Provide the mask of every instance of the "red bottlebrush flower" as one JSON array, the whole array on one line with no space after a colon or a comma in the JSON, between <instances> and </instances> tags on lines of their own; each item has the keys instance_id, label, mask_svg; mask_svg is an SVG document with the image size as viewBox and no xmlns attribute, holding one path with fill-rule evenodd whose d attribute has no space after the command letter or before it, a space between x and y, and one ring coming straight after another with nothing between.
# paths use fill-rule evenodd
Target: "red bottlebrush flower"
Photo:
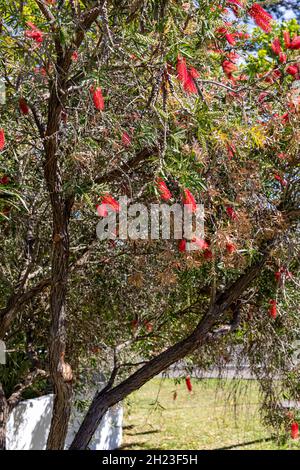
<instances>
[{"instance_id":1,"label":"red bottlebrush flower","mask_svg":"<svg viewBox=\"0 0 300 470\"><path fill-rule=\"evenodd\" d=\"M114 212L119 212L120 206L119 208L119 203L109 194L107 194L102 197L102 204L104 204L110 207L113 211Z\"/></svg>"},{"instance_id":2,"label":"red bottlebrush flower","mask_svg":"<svg viewBox=\"0 0 300 470\"><path fill-rule=\"evenodd\" d=\"M197 205L194 197L191 192L187 189L185 187L184 191L184 194L182 198L182 201L184 205L188 205L188 210L194 213L195 212L197 211Z\"/></svg>"},{"instance_id":3,"label":"red bottlebrush flower","mask_svg":"<svg viewBox=\"0 0 300 470\"><path fill-rule=\"evenodd\" d=\"M268 33L272 30L271 22L273 19L271 15L261 7L261 5L254 3L248 12L258 26L264 31Z\"/></svg>"},{"instance_id":4,"label":"red bottlebrush flower","mask_svg":"<svg viewBox=\"0 0 300 470\"><path fill-rule=\"evenodd\" d=\"M234 144L229 142L227 144L226 143L227 151L229 159L231 159L235 156L236 150L236 148Z\"/></svg>"},{"instance_id":5,"label":"red bottlebrush flower","mask_svg":"<svg viewBox=\"0 0 300 470\"><path fill-rule=\"evenodd\" d=\"M284 113L281 117L280 115L280 118L283 124L285 124L289 122L289 113L288 112Z\"/></svg>"},{"instance_id":6,"label":"red bottlebrush flower","mask_svg":"<svg viewBox=\"0 0 300 470\"><path fill-rule=\"evenodd\" d=\"M172 197L172 195L164 180L161 178L159 178L156 183L158 190L162 199L166 201L170 200Z\"/></svg>"},{"instance_id":7,"label":"red bottlebrush flower","mask_svg":"<svg viewBox=\"0 0 300 470\"><path fill-rule=\"evenodd\" d=\"M189 392L193 392L192 391L193 386L192 388L191 378L188 374L185 379L186 385L187 388Z\"/></svg>"},{"instance_id":8,"label":"red bottlebrush flower","mask_svg":"<svg viewBox=\"0 0 300 470\"><path fill-rule=\"evenodd\" d=\"M123 146L125 147L129 147L131 144L131 139L129 135L126 131L124 131L121 138Z\"/></svg>"},{"instance_id":9,"label":"red bottlebrush flower","mask_svg":"<svg viewBox=\"0 0 300 470\"><path fill-rule=\"evenodd\" d=\"M286 73L291 74L289 75L296 76L298 73L298 69L297 65L291 65L286 68Z\"/></svg>"},{"instance_id":10,"label":"red bottlebrush flower","mask_svg":"<svg viewBox=\"0 0 300 470\"><path fill-rule=\"evenodd\" d=\"M274 178L283 186L287 186L287 181L280 176L281 175L275 174L274 173Z\"/></svg>"},{"instance_id":11,"label":"red bottlebrush flower","mask_svg":"<svg viewBox=\"0 0 300 470\"><path fill-rule=\"evenodd\" d=\"M232 220L236 220L237 218L237 214L234 209L230 206L229 205L226 209L227 214Z\"/></svg>"},{"instance_id":12,"label":"red bottlebrush flower","mask_svg":"<svg viewBox=\"0 0 300 470\"><path fill-rule=\"evenodd\" d=\"M78 60L78 58L79 56L77 51L75 51L73 52L71 57L74 62L77 62Z\"/></svg>"},{"instance_id":13,"label":"red bottlebrush flower","mask_svg":"<svg viewBox=\"0 0 300 470\"><path fill-rule=\"evenodd\" d=\"M194 79L196 79L200 77L200 73L193 67L192 66L189 70L189 72L190 76Z\"/></svg>"},{"instance_id":14,"label":"red bottlebrush flower","mask_svg":"<svg viewBox=\"0 0 300 470\"><path fill-rule=\"evenodd\" d=\"M226 3L230 5L228 6L234 5L239 7L242 8L244 7L243 3L245 2L242 0L227 0Z\"/></svg>"},{"instance_id":15,"label":"red bottlebrush flower","mask_svg":"<svg viewBox=\"0 0 300 470\"><path fill-rule=\"evenodd\" d=\"M185 58L184 58L179 55L178 54L177 61L177 72L178 78L184 85L187 80L188 76L188 72Z\"/></svg>"},{"instance_id":16,"label":"red bottlebrush flower","mask_svg":"<svg viewBox=\"0 0 300 470\"><path fill-rule=\"evenodd\" d=\"M173 401L176 401L178 395L177 391L174 391L173 394Z\"/></svg>"},{"instance_id":17,"label":"red bottlebrush flower","mask_svg":"<svg viewBox=\"0 0 300 470\"><path fill-rule=\"evenodd\" d=\"M108 216L108 212L106 204L101 204L96 206L97 212L100 217L106 217Z\"/></svg>"},{"instance_id":18,"label":"red bottlebrush flower","mask_svg":"<svg viewBox=\"0 0 300 470\"><path fill-rule=\"evenodd\" d=\"M291 41L290 46L289 44L289 49L296 50L300 49L300 36L295 36L297 37L294 37Z\"/></svg>"},{"instance_id":19,"label":"red bottlebrush flower","mask_svg":"<svg viewBox=\"0 0 300 470\"><path fill-rule=\"evenodd\" d=\"M287 55L285 53L281 52L279 54L279 61L282 63L286 63L287 59Z\"/></svg>"},{"instance_id":20,"label":"red bottlebrush flower","mask_svg":"<svg viewBox=\"0 0 300 470\"><path fill-rule=\"evenodd\" d=\"M100 87L97 87L95 90L93 86L92 88L91 86L90 91L92 94L92 96L95 108L98 110L104 110L104 99L102 93L102 91Z\"/></svg>"},{"instance_id":21,"label":"red bottlebrush flower","mask_svg":"<svg viewBox=\"0 0 300 470\"><path fill-rule=\"evenodd\" d=\"M270 307L269 308L269 315L273 318L275 319L277 316L277 305L276 300L272 299L269 302Z\"/></svg>"},{"instance_id":22,"label":"red bottlebrush flower","mask_svg":"<svg viewBox=\"0 0 300 470\"><path fill-rule=\"evenodd\" d=\"M5 175L5 177L4 175L1 179L0 177L0 184L5 185L9 183L9 177Z\"/></svg>"},{"instance_id":23,"label":"red bottlebrush flower","mask_svg":"<svg viewBox=\"0 0 300 470\"><path fill-rule=\"evenodd\" d=\"M5 134L3 128L1 128L0 131L0 151L3 150L3 149L5 145Z\"/></svg>"},{"instance_id":24,"label":"red bottlebrush flower","mask_svg":"<svg viewBox=\"0 0 300 470\"><path fill-rule=\"evenodd\" d=\"M280 159L286 159L287 158L287 154L282 152L283 153L280 153L276 156Z\"/></svg>"},{"instance_id":25,"label":"red bottlebrush flower","mask_svg":"<svg viewBox=\"0 0 300 470\"><path fill-rule=\"evenodd\" d=\"M207 242L204 240L200 238L196 237L195 236L192 240L192 242L196 244L201 250L207 250L209 246Z\"/></svg>"},{"instance_id":26,"label":"red bottlebrush flower","mask_svg":"<svg viewBox=\"0 0 300 470\"><path fill-rule=\"evenodd\" d=\"M181 252L185 252L186 250L186 240L182 239L183 240L179 240L178 245L178 250Z\"/></svg>"},{"instance_id":27,"label":"red bottlebrush flower","mask_svg":"<svg viewBox=\"0 0 300 470\"><path fill-rule=\"evenodd\" d=\"M276 55L279 55L282 51L280 42L279 38L275 38L271 44L271 48Z\"/></svg>"},{"instance_id":28,"label":"red bottlebrush flower","mask_svg":"<svg viewBox=\"0 0 300 470\"><path fill-rule=\"evenodd\" d=\"M231 79L232 77L232 73L236 71L237 70L237 66L232 62L230 60L226 60L226 59L222 62L222 66L223 70L227 77Z\"/></svg>"},{"instance_id":29,"label":"red bottlebrush flower","mask_svg":"<svg viewBox=\"0 0 300 470\"><path fill-rule=\"evenodd\" d=\"M276 274L274 274L276 282L279 283L281 279L281 274L282 274L281 270L278 271L274 273Z\"/></svg>"},{"instance_id":30,"label":"red bottlebrush flower","mask_svg":"<svg viewBox=\"0 0 300 470\"><path fill-rule=\"evenodd\" d=\"M212 260L213 256L213 254L211 250L210 249L206 249L203 254L204 258L208 261Z\"/></svg>"},{"instance_id":31,"label":"red bottlebrush flower","mask_svg":"<svg viewBox=\"0 0 300 470\"><path fill-rule=\"evenodd\" d=\"M145 321L144 324L145 327L148 332L152 332L153 330L153 326L151 322L147 321Z\"/></svg>"},{"instance_id":32,"label":"red bottlebrush flower","mask_svg":"<svg viewBox=\"0 0 300 470\"><path fill-rule=\"evenodd\" d=\"M189 72L188 71L187 79L184 83L183 86L185 91L192 94L197 94L198 92L195 82L193 78Z\"/></svg>"},{"instance_id":33,"label":"red bottlebrush flower","mask_svg":"<svg viewBox=\"0 0 300 470\"><path fill-rule=\"evenodd\" d=\"M131 329L133 333L136 332L139 323L137 319L133 320L131 322Z\"/></svg>"},{"instance_id":34,"label":"red bottlebrush flower","mask_svg":"<svg viewBox=\"0 0 300 470\"><path fill-rule=\"evenodd\" d=\"M291 47L290 46L291 40L289 31L285 31L284 30L283 35L285 46L287 48Z\"/></svg>"},{"instance_id":35,"label":"red bottlebrush flower","mask_svg":"<svg viewBox=\"0 0 300 470\"><path fill-rule=\"evenodd\" d=\"M226 251L230 254L234 253L236 250L236 245L233 243L230 242L226 243Z\"/></svg>"},{"instance_id":36,"label":"red bottlebrush flower","mask_svg":"<svg viewBox=\"0 0 300 470\"><path fill-rule=\"evenodd\" d=\"M299 427L298 423L294 421L293 423L292 421L291 428L291 438L294 439L298 439L299 435Z\"/></svg>"},{"instance_id":37,"label":"red bottlebrush flower","mask_svg":"<svg viewBox=\"0 0 300 470\"><path fill-rule=\"evenodd\" d=\"M43 42L43 34L33 23L29 22L27 22L27 25L32 29L30 30L26 30L25 33L25 37L32 39L37 43L39 44Z\"/></svg>"},{"instance_id":38,"label":"red bottlebrush flower","mask_svg":"<svg viewBox=\"0 0 300 470\"><path fill-rule=\"evenodd\" d=\"M20 98L19 101L19 105L20 111L23 113L21 114L28 115L29 113L29 108L25 99L24 98Z\"/></svg>"},{"instance_id":39,"label":"red bottlebrush flower","mask_svg":"<svg viewBox=\"0 0 300 470\"><path fill-rule=\"evenodd\" d=\"M236 43L235 39L234 34L226 32L224 36L229 44L233 46L237 45L236 44Z\"/></svg>"}]
</instances>

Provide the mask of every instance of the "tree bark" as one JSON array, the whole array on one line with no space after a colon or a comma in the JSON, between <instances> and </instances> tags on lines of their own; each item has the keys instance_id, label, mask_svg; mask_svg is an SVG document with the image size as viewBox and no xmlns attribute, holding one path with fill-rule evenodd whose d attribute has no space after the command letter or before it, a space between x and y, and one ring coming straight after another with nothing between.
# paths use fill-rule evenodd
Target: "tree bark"
<instances>
[{"instance_id":1,"label":"tree bark","mask_svg":"<svg viewBox=\"0 0 300 470\"><path fill-rule=\"evenodd\" d=\"M105 390L96 395L74 439L69 450L81 450L86 449L102 418L109 408L121 401L134 391L138 389L155 376L174 363L191 353L197 348L205 343L207 339L212 326L233 303L236 302L251 283L259 274L267 259L273 243L271 241L263 252L262 259L252 266L222 293L218 295L215 301L201 320L196 328L189 336L173 346L164 351L146 364L125 380L115 387L107 391Z\"/></svg>"},{"instance_id":2,"label":"tree bark","mask_svg":"<svg viewBox=\"0 0 300 470\"><path fill-rule=\"evenodd\" d=\"M6 448L6 430L9 411L8 403L7 402L2 385L0 382L0 450L5 450Z\"/></svg>"}]
</instances>

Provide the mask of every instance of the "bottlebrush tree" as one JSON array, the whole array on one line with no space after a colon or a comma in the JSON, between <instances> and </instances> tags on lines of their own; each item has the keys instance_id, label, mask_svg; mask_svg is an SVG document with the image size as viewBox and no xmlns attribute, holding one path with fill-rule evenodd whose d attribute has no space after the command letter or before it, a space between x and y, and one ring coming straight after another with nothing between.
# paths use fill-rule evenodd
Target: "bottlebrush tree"
<instances>
[{"instance_id":1,"label":"bottlebrush tree","mask_svg":"<svg viewBox=\"0 0 300 470\"><path fill-rule=\"evenodd\" d=\"M14 401L12 387L0 387L2 417L0 440L3 448L5 440L5 418L25 390L49 371L55 397L48 449L63 449L78 367L92 352L100 367L111 368L107 386L94 399L70 448L85 449L105 412L164 369L187 355L203 367L223 361L231 349L243 351L260 381L269 423L286 426L298 417L288 417L279 403L283 394L295 398L299 394L297 369L293 365L293 342L299 335L297 282L299 278L299 46L300 27L295 20L277 25L262 4L249 1L191 1L165 0L149 2L99 0L94 2L33 0L22 4L1 1L1 72L6 88L6 103L1 106L0 139L1 238L2 242L0 337L26 357ZM197 201L205 207L205 239L196 239L200 251L186 252L187 241L123 240L97 241L95 230L99 217L106 217L108 207L118 213L118 196L127 195L131 202L177 202L194 208ZM246 25L252 19L258 25L250 34ZM282 378L280 387L276 386L278 375Z\"/></svg>"}]
</instances>

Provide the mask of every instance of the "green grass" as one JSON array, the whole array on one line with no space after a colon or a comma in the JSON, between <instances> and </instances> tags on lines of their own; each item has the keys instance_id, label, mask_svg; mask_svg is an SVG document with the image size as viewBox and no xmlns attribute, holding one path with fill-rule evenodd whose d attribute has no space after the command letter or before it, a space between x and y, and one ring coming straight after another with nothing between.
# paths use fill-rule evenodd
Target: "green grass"
<instances>
[{"instance_id":1,"label":"green grass","mask_svg":"<svg viewBox=\"0 0 300 470\"><path fill-rule=\"evenodd\" d=\"M259 400L258 387L256 381L218 380L199 380L193 379L193 391L191 395L186 389L184 380L176 387L172 379L154 379L139 390L131 395L125 406L124 438L122 449L145 449L178 450L189 449L193 450L216 449L227 447L243 450L254 449L262 450L293 449L300 449L300 445L298 441L287 440L286 444L279 446L276 439L266 440L272 438L271 430L261 423L259 413ZM178 394L177 399L173 401L173 392L176 388Z\"/></svg>"}]
</instances>

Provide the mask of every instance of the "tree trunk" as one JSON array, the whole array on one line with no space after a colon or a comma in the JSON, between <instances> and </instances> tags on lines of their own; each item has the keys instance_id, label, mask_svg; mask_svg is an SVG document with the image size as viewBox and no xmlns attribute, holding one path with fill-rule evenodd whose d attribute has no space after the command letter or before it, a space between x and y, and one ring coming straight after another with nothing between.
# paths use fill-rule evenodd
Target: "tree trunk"
<instances>
[{"instance_id":1,"label":"tree trunk","mask_svg":"<svg viewBox=\"0 0 300 470\"><path fill-rule=\"evenodd\" d=\"M6 448L6 429L9 411L9 409L7 401L1 383L0 384L0 450L5 450Z\"/></svg>"},{"instance_id":2,"label":"tree trunk","mask_svg":"<svg viewBox=\"0 0 300 470\"><path fill-rule=\"evenodd\" d=\"M258 276L268 257L273 242L270 242L264 251L262 259L253 265L230 286L222 293L218 295L214 303L208 310L196 328L189 336L160 354L150 361L121 383L115 387L107 391L103 391L96 395L70 447L70 450L79 450L86 449L102 418L109 408L121 401L134 391L138 389L155 376L174 363L191 353L197 348L205 343L207 339L212 326L222 315L244 292L254 279Z\"/></svg>"}]
</instances>

